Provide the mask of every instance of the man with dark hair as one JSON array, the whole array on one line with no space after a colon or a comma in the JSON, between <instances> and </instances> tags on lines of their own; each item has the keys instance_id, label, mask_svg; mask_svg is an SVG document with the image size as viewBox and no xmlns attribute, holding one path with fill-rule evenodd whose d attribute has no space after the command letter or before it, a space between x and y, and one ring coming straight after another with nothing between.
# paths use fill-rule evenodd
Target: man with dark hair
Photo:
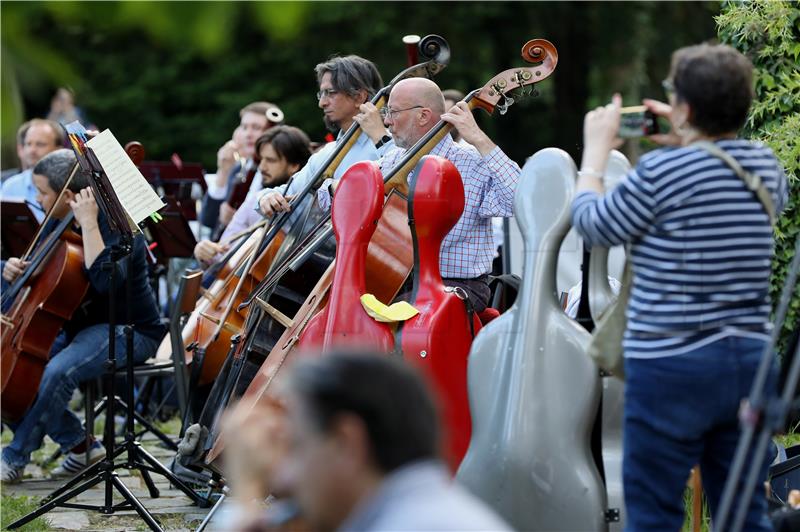
<instances>
[{"instance_id":1,"label":"man with dark hair","mask_svg":"<svg viewBox=\"0 0 800 532\"><path fill-rule=\"evenodd\" d=\"M358 56L350 55L343 57L335 57L314 67L320 88L317 94L319 106L323 111L323 119L327 127L334 132L338 131L338 139L357 120L364 131L335 170L334 175L338 178L354 163L366 160L376 160L394 145L382 121L373 119L362 121L368 110L376 108L369 101L382 87L382 79L373 63ZM263 215L270 216L277 212L290 210L288 200L303 189L321 169L323 164L336 148L336 143L329 143L312 155L306 166L295 175L290 187L283 186L267 188L259 195L258 204ZM304 210L312 203L308 199L300 210Z\"/></svg>"},{"instance_id":2,"label":"man with dark hair","mask_svg":"<svg viewBox=\"0 0 800 532\"><path fill-rule=\"evenodd\" d=\"M239 111L240 123L229 140L217 151L217 166L216 179L204 199L201 211L201 224L211 231L220 223L227 225L235 210L226 203L234 178L238 175L244 176L255 164L255 141L271 127L280 123L282 115L274 103L263 101L256 101L246 105Z\"/></svg>"},{"instance_id":3,"label":"man with dark hair","mask_svg":"<svg viewBox=\"0 0 800 532\"><path fill-rule=\"evenodd\" d=\"M288 494L298 505L302 516L315 530L508 530L508 526L483 503L455 484L439 457L439 422L431 395L416 370L399 360L377 353L335 352L320 358L303 359L293 366L285 385L285 409L279 422L237 420L248 431L280 431L287 444L285 454L267 467L270 487L274 493ZM230 451L240 460L255 450L247 447L273 440L276 436L251 432L243 435ZM237 484L233 484L233 496L244 495ZM262 472L240 469L247 476Z\"/></svg>"},{"instance_id":4,"label":"man with dark hair","mask_svg":"<svg viewBox=\"0 0 800 532\"><path fill-rule=\"evenodd\" d=\"M202 264L207 265L217 261L229 247L227 243L230 238L256 223L262 218L257 210L256 196L265 187L275 187L286 183L290 177L306 164L311 155L309 138L303 131L296 127L280 125L271 128L256 141L255 150L259 160L259 170L261 178L257 180L257 186L249 192L243 203L236 212L217 243L207 240L202 240L195 246L194 255Z\"/></svg>"},{"instance_id":5,"label":"man with dark hair","mask_svg":"<svg viewBox=\"0 0 800 532\"><path fill-rule=\"evenodd\" d=\"M40 223L44 218L46 213L36 201L37 190L32 180L32 167L38 163L45 155L64 146L65 138L64 130L58 123L51 120L39 119L32 119L24 135L24 140L20 157L23 171L5 180L0 191L1 199L18 198L23 199L33 207L33 213Z\"/></svg>"},{"instance_id":6,"label":"man with dark hair","mask_svg":"<svg viewBox=\"0 0 800 532\"><path fill-rule=\"evenodd\" d=\"M68 405L73 392L79 383L102 376L109 351L108 305L110 294L111 249L119 242L119 235L112 232L104 215L100 212L85 174L77 171L60 200L58 195L76 161L72 150L62 149L49 154L40 160L33 169L33 181L37 189L37 200L59 220L67 216L71 209L81 234L84 257L84 270L89 282L89 291L80 308L66 325L52 347L51 357L44 370L36 400L20 421L9 426L15 432L12 442L3 449L0 473L3 482L16 482L20 480L31 453L39 448L46 433L58 444L67 456L62 464L52 472L53 476L71 476L84 468L87 460L91 463L103 457L105 452L99 442L92 442L88 447L80 420L69 410ZM134 240L130 262L116 267L116 284L123 286L130 275L132 297L128 301L126 289L120 290L114 295L117 309L129 309L133 333L134 361L141 362L154 355L164 332L148 278L144 236L138 235ZM18 259L11 259L3 266L3 282L13 282L24 270L27 265ZM118 367L125 364L127 356L125 336L122 327L117 327L115 345Z\"/></svg>"}]
</instances>

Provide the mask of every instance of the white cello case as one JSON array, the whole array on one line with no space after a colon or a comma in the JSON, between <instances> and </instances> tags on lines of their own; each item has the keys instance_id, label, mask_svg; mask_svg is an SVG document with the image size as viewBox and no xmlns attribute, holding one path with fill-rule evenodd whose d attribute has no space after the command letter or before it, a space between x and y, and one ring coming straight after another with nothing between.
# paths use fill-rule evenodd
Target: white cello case
<instances>
[{"instance_id":1,"label":"white cello case","mask_svg":"<svg viewBox=\"0 0 800 532\"><path fill-rule=\"evenodd\" d=\"M612 376L602 377L602 422L601 439L608 504L608 509L618 509L619 521L609 523L609 531L623 531L625 520L622 475L622 433L624 398L624 382ZM596 323L602 311L617 298L608 282L610 253L615 255L615 264L624 263L624 246L616 246L612 249L596 246L591 249L589 272L589 305L592 318ZM615 149L610 155L604 174L604 184L606 191L613 189L631 169L631 165L625 156ZM621 274L613 276L619 281Z\"/></svg>"},{"instance_id":2,"label":"white cello case","mask_svg":"<svg viewBox=\"0 0 800 532\"><path fill-rule=\"evenodd\" d=\"M515 197L514 212L525 241L523 277L517 300L508 311L488 324L475 338L470 354L468 377L473 430L469 449L457 473L457 480L489 504L517 530L605 530L606 494L590 450L590 435L601 392L601 384L597 368L584 352L590 335L561 310L556 289L556 265L559 247L570 226L570 206L574 191L576 168L571 158L563 150L548 148L538 152L525 163Z\"/></svg>"}]
</instances>

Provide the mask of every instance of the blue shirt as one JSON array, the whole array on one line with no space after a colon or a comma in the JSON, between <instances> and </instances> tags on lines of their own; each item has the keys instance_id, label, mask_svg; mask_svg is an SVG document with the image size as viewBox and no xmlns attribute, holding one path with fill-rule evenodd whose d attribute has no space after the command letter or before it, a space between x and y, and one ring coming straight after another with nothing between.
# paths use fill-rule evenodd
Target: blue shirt
<instances>
[{"instance_id":1,"label":"blue shirt","mask_svg":"<svg viewBox=\"0 0 800 532\"><path fill-rule=\"evenodd\" d=\"M30 208L39 223L44 219L45 213L36 199L37 191L32 179L32 169L28 169L13 176L4 181L0 190L0 196L4 200L15 198L16 199L23 199L27 202L31 203ZM39 206L38 210L35 206Z\"/></svg>"},{"instance_id":2,"label":"blue shirt","mask_svg":"<svg viewBox=\"0 0 800 532\"><path fill-rule=\"evenodd\" d=\"M435 460L415 462L404 466L388 474L373 495L353 510L339 530L344 531L425 531L458 530L504 531L512 529L482 501L469 493L452 479L443 465Z\"/></svg>"},{"instance_id":3,"label":"blue shirt","mask_svg":"<svg viewBox=\"0 0 800 532\"><path fill-rule=\"evenodd\" d=\"M311 156L304 167L295 174L288 189L285 184L277 187L264 189L257 197L255 208L259 209L258 204L263 196L275 191L279 192L284 196L297 194L313 179L322 168L326 161L335 150L344 133L340 131L336 141L327 144ZM353 145L337 167L333 174L334 178L338 179L355 163L369 160L374 162L390 149L394 147L394 142L390 141L377 149L369 136L361 132ZM290 218L290 223L294 223L300 212L304 211L304 208L295 208L293 214Z\"/></svg>"},{"instance_id":4,"label":"blue shirt","mask_svg":"<svg viewBox=\"0 0 800 532\"><path fill-rule=\"evenodd\" d=\"M754 195L722 160L697 147L663 148L648 153L617 187L602 197L589 190L576 195L572 205L572 223L588 244L608 247L627 242L632 242L629 258L633 267L632 290L626 313L628 320L624 341L625 357L653 358L686 353L728 335L765 337L771 305L768 293L773 245L773 231L764 208ZM717 145L738 161L744 169L759 175L772 196L777 213L781 210L787 199L786 178L771 149L745 140L717 140Z\"/></svg>"}]
</instances>

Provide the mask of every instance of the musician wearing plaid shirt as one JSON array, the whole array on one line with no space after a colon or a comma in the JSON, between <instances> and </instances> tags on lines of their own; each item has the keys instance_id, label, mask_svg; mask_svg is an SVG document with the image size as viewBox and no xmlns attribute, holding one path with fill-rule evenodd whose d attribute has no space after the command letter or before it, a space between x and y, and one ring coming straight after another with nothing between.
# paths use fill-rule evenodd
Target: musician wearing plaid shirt
<instances>
[{"instance_id":1,"label":"musician wearing plaid shirt","mask_svg":"<svg viewBox=\"0 0 800 532\"><path fill-rule=\"evenodd\" d=\"M481 312L488 304L489 297L488 274L491 270L495 250L491 224L492 217L510 217L513 213L513 197L521 171L519 165L510 159L477 125L468 105L461 101L446 112L442 92L434 82L423 78L411 78L397 83L391 93L387 105L383 110L384 122L392 135L396 147L385 154L379 162L384 175L395 167L409 149L441 120L451 123L470 147L455 143L450 135L446 135L429 153L451 160L461 174L465 195L465 209L460 219L443 241L440 253L440 271L447 286L460 286L465 289L476 311ZM328 207L331 201L324 185L317 197L322 208ZM410 183L414 178L413 172L408 178Z\"/></svg>"}]
</instances>

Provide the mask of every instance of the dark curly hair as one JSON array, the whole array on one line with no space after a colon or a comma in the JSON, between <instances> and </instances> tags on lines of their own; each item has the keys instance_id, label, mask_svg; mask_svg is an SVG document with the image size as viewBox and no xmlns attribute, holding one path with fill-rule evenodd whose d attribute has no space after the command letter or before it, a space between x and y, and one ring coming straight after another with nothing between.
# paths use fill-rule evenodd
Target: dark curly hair
<instances>
[{"instance_id":1,"label":"dark curly hair","mask_svg":"<svg viewBox=\"0 0 800 532\"><path fill-rule=\"evenodd\" d=\"M722 45L701 44L678 49L673 53L670 73L669 77L674 88L677 101L688 103L691 109L690 124L707 134L714 135L738 131L744 124L753 98L753 66L745 56L730 46Z\"/></svg>"}]
</instances>

